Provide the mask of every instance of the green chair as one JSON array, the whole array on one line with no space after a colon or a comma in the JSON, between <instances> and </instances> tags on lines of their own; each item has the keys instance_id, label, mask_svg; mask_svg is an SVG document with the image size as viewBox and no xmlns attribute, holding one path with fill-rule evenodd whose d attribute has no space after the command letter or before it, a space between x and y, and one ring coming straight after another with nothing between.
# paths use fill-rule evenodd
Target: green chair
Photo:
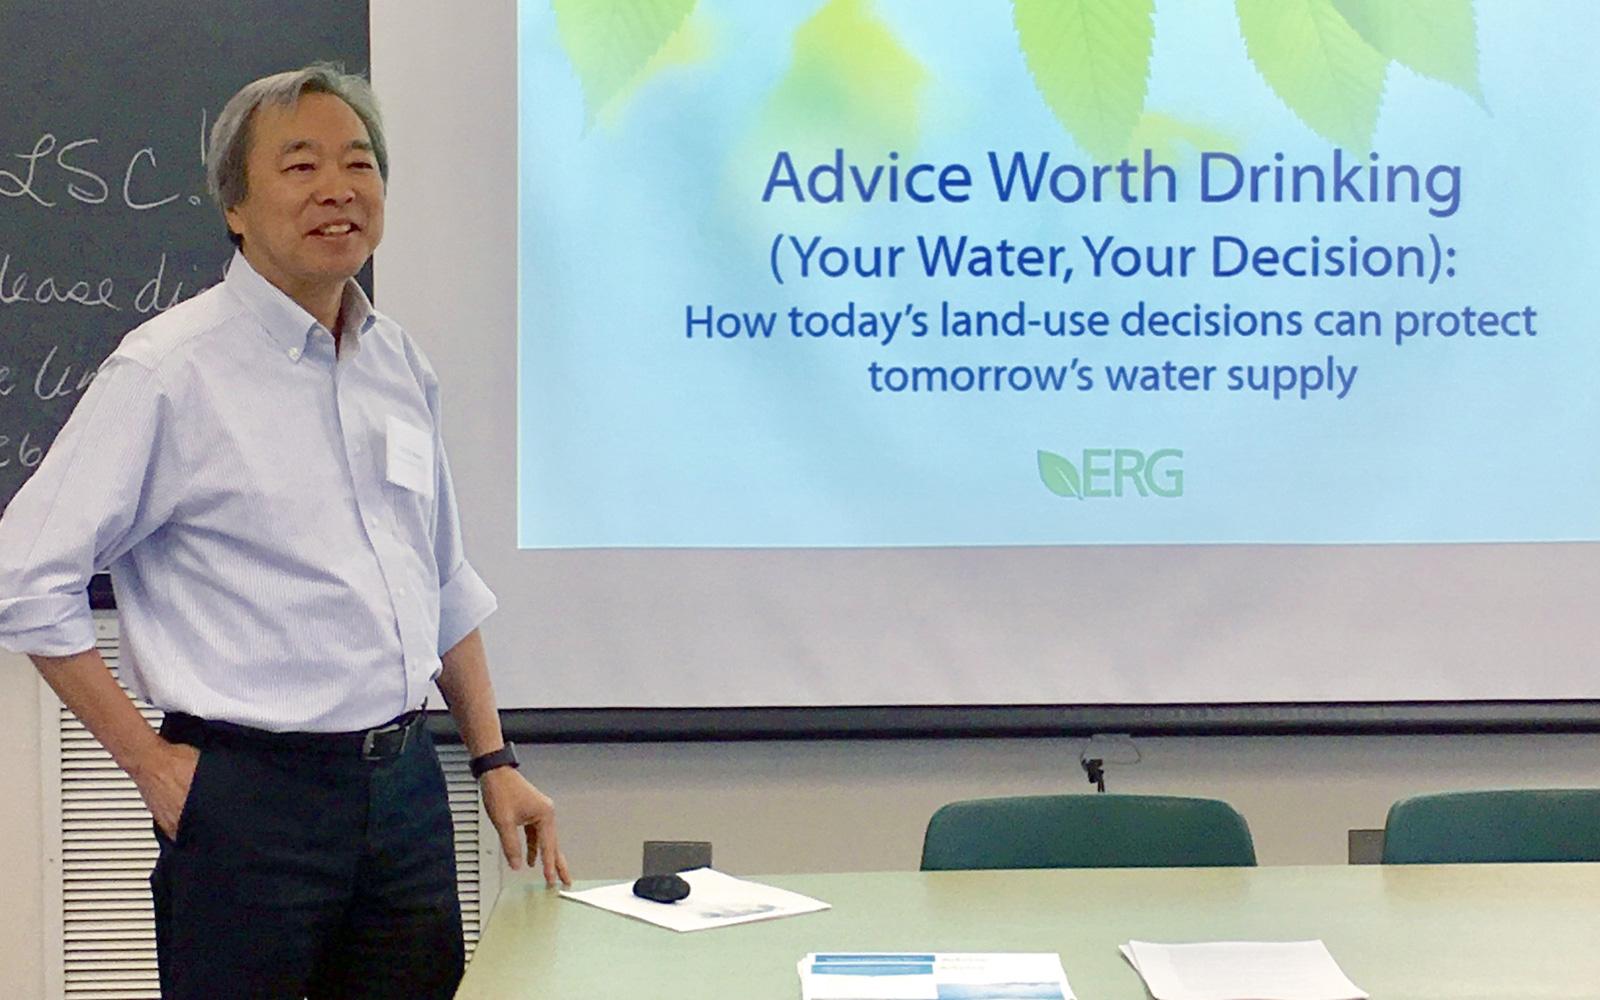
<instances>
[{"instance_id":1,"label":"green chair","mask_svg":"<svg viewBox=\"0 0 1600 1000\"><path fill-rule=\"evenodd\" d=\"M1426 795L1401 800L1392 806L1386 819L1383 857L1384 864L1600 861L1600 789L1476 791Z\"/></svg>"},{"instance_id":2,"label":"green chair","mask_svg":"<svg viewBox=\"0 0 1600 1000\"><path fill-rule=\"evenodd\" d=\"M1102 794L1075 794L995 798L954 802L939 809L928 822L923 848L921 870L1123 867L1194 867L1253 866L1256 862L1252 839L1243 817L1229 805L1218 800L1165 796Z\"/></svg>"}]
</instances>

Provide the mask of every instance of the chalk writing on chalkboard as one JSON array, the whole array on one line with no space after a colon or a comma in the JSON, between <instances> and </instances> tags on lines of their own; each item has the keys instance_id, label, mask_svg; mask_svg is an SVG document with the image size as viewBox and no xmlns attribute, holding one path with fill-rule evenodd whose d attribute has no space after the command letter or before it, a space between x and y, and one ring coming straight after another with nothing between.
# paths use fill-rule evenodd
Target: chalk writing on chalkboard
<instances>
[{"instance_id":1,"label":"chalk writing on chalkboard","mask_svg":"<svg viewBox=\"0 0 1600 1000\"><path fill-rule=\"evenodd\" d=\"M18 0L0 5L0 38L39 41L10 47L0 66L0 92L8 102L0 124L0 507L8 502L42 458L103 360L129 330L218 280L233 252L220 215L205 193L205 150L210 124L229 96L248 80L323 59L359 72L369 65L367 3L328 5L320 0L245 0L141 5L135 18L124 7L87 0Z\"/></svg>"}]
</instances>

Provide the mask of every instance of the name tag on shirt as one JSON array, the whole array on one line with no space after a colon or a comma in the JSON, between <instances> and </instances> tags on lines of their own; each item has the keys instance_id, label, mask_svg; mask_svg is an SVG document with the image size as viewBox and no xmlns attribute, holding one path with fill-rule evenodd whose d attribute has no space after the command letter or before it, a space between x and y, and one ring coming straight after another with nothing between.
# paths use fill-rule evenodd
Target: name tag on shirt
<instances>
[{"instance_id":1,"label":"name tag on shirt","mask_svg":"<svg viewBox=\"0 0 1600 1000\"><path fill-rule=\"evenodd\" d=\"M426 497L432 498L435 483L432 434L390 414L386 422L386 477L391 483Z\"/></svg>"}]
</instances>

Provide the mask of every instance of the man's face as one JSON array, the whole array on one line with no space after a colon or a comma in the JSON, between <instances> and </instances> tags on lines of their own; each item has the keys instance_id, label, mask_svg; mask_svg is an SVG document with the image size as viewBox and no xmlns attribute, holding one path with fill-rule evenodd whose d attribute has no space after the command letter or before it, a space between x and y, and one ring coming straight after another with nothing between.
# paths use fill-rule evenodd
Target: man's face
<instances>
[{"instance_id":1,"label":"man's face","mask_svg":"<svg viewBox=\"0 0 1600 1000\"><path fill-rule=\"evenodd\" d=\"M298 301L324 294L358 272L379 244L383 229L384 186L364 123L343 100L327 93L306 93L290 106L264 105L255 111L251 144L247 157L247 196L225 214L230 229L243 237L243 253L260 274Z\"/></svg>"}]
</instances>

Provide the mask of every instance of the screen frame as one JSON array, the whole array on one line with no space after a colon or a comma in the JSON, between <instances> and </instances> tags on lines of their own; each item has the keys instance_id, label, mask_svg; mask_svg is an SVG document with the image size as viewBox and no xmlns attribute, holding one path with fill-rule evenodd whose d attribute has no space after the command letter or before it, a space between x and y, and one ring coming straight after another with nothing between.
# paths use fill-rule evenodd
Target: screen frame
<instances>
[{"instance_id":1,"label":"screen frame","mask_svg":"<svg viewBox=\"0 0 1600 1000\"><path fill-rule=\"evenodd\" d=\"M1400 735L1425 734L1535 734L1600 732L1600 700L1549 702L1462 702L1186 705L1105 705L859 706L828 708L662 709L508 709L501 712L502 728L508 740L532 744L698 742L807 739L850 740L953 738L1081 738L1110 733L1140 736ZM430 713L430 732L455 743L460 738L447 712Z\"/></svg>"},{"instance_id":2,"label":"screen frame","mask_svg":"<svg viewBox=\"0 0 1600 1000\"><path fill-rule=\"evenodd\" d=\"M378 256L387 302L434 358L449 405L446 437L453 445L471 434L514 445L514 428L504 419L454 422L463 399L504 397L515 384L507 372L475 368L442 348L464 325L485 334L476 351L515 348L515 156L499 155L473 160L470 184L441 183L461 168L455 148L516 150L516 4L459 13L418 8L399 18L373 17L373 78L386 103L396 164L389 240ZM528 708L509 700L501 714L507 737L526 742L622 742L1026 736L1053 737L1113 731L1139 735L1210 735L1600 732L1600 699L1551 700L1260 702L1141 704L1014 704L636 708L618 707ZM487 550L514 542L515 498L511 484L463 492L463 529L475 561L496 588L525 574L484 564ZM529 652L507 635L504 624L492 618L485 630L496 672L516 669ZM451 447L458 481L483 482L486 463ZM446 264L452 293L441 308L428 303L441 262ZM462 216L481 220L474 233L459 236L449 222ZM512 612L518 593L504 593L508 603L497 618ZM462 303L472 303L473 313L452 311ZM445 718L430 725L451 729Z\"/></svg>"}]
</instances>

